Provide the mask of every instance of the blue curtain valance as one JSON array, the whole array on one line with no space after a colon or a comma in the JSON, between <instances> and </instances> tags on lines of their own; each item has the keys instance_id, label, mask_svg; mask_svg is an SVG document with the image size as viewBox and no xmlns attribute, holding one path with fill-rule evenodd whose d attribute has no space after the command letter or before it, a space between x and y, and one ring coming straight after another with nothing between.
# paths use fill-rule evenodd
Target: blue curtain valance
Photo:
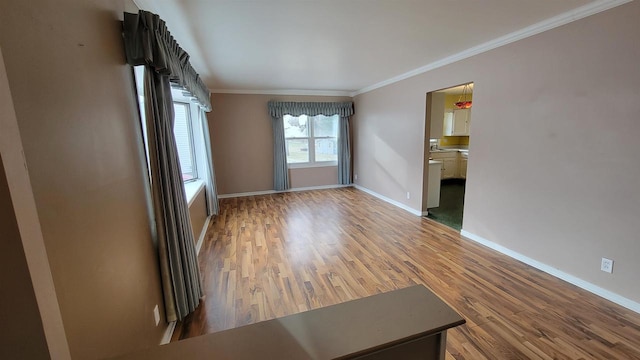
<instances>
[{"instance_id":1,"label":"blue curtain valance","mask_svg":"<svg viewBox=\"0 0 640 360\"><path fill-rule=\"evenodd\" d=\"M270 101L268 104L269 113L272 118L280 118L286 115L296 116L305 115L311 116L322 115L329 116L338 115L341 117L348 117L354 114L353 106L353 102L286 102Z\"/></svg>"}]
</instances>

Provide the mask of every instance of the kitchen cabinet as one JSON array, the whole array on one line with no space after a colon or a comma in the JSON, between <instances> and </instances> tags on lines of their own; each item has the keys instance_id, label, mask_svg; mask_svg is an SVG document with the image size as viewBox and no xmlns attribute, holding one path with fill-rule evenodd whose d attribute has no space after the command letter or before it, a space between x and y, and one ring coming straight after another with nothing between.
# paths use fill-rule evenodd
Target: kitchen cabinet
<instances>
[{"instance_id":1,"label":"kitchen cabinet","mask_svg":"<svg viewBox=\"0 0 640 360\"><path fill-rule=\"evenodd\" d=\"M442 166L440 174L440 179L461 178L466 180L468 157L468 150L446 149L429 152L433 160L442 162Z\"/></svg>"},{"instance_id":2,"label":"kitchen cabinet","mask_svg":"<svg viewBox=\"0 0 640 360\"><path fill-rule=\"evenodd\" d=\"M466 179L467 169L468 158L462 158L460 159L459 170L459 176L464 179Z\"/></svg>"},{"instance_id":3,"label":"kitchen cabinet","mask_svg":"<svg viewBox=\"0 0 640 360\"><path fill-rule=\"evenodd\" d=\"M457 176L458 158L458 150L451 150L449 151L437 151L431 152L431 156L433 160L441 161L442 163L441 174L440 178L443 179L453 178Z\"/></svg>"},{"instance_id":4,"label":"kitchen cabinet","mask_svg":"<svg viewBox=\"0 0 640 360\"><path fill-rule=\"evenodd\" d=\"M455 159L443 159L442 175L441 179L447 179L456 177L457 163L457 159L453 158Z\"/></svg>"},{"instance_id":5,"label":"kitchen cabinet","mask_svg":"<svg viewBox=\"0 0 640 360\"><path fill-rule=\"evenodd\" d=\"M429 110L428 115L430 118L430 132L428 138L432 139L441 138L443 134L443 121L442 121L445 111L445 101L446 93L433 92L427 94L427 109Z\"/></svg>"},{"instance_id":6,"label":"kitchen cabinet","mask_svg":"<svg viewBox=\"0 0 640 360\"><path fill-rule=\"evenodd\" d=\"M429 160L428 188L427 197L427 208L432 208L439 207L440 198L441 182L441 176L442 162L434 160Z\"/></svg>"},{"instance_id":7,"label":"kitchen cabinet","mask_svg":"<svg viewBox=\"0 0 640 360\"><path fill-rule=\"evenodd\" d=\"M444 136L470 136L470 131L471 109L456 109L445 112L443 126L443 132Z\"/></svg>"},{"instance_id":8,"label":"kitchen cabinet","mask_svg":"<svg viewBox=\"0 0 640 360\"><path fill-rule=\"evenodd\" d=\"M464 151L460 151L458 174L460 178L466 179L467 170L468 158L468 151Z\"/></svg>"}]
</instances>

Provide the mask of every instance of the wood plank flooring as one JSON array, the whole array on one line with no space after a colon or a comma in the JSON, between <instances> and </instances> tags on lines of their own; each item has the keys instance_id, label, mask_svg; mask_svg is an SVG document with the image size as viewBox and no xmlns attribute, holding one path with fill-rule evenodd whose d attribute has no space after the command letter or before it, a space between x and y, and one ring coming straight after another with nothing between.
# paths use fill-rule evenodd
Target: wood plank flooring
<instances>
[{"instance_id":1,"label":"wood plank flooring","mask_svg":"<svg viewBox=\"0 0 640 360\"><path fill-rule=\"evenodd\" d=\"M225 199L220 200L221 213L211 221L199 258L206 298L196 311L177 325L172 341L240 326L351 300L416 284L424 284L463 316L468 323L449 332L446 359L640 359L640 315L464 238L455 231L428 219L417 217L353 188L336 189Z\"/></svg>"}]
</instances>

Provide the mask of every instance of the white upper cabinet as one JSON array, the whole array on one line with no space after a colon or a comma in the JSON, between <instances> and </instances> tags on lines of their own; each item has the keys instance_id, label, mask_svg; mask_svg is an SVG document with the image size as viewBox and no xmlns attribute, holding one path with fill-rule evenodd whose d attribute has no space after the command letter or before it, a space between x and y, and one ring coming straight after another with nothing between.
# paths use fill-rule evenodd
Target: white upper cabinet
<instances>
[{"instance_id":1,"label":"white upper cabinet","mask_svg":"<svg viewBox=\"0 0 640 360\"><path fill-rule=\"evenodd\" d=\"M443 131L443 123L441 120L443 117L445 110L445 93L432 92L428 94L427 101L428 107L427 105L428 114L430 117L431 122L430 125L430 130L429 139L438 139L442 137Z\"/></svg>"},{"instance_id":2,"label":"white upper cabinet","mask_svg":"<svg viewBox=\"0 0 640 360\"><path fill-rule=\"evenodd\" d=\"M470 131L471 109L456 109L445 112L444 116L443 129L443 134L446 136L470 136Z\"/></svg>"}]
</instances>

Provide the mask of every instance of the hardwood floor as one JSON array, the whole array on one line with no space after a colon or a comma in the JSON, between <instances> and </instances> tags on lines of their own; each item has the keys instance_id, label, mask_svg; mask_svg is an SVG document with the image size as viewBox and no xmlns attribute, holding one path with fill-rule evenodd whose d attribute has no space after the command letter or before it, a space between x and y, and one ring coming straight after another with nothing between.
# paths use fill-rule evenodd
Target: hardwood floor
<instances>
[{"instance_id":1,"label":"hardwood floor","mask_svg":"<svg viewBox=\"0 0 640 360\"><path fill-rule=\"evenodd\" d=\"M336 189L225 199L220 200L221 214L211 221L199 258L206 297L197 310L177 326L172 341L240 326L417 284L425 285L463 316L468 323L448 332L447 359L640 359L640 315L533 268L461 237L459 233L431 220L415 216L353 188Z\"/></svg>"}]
</instances>

